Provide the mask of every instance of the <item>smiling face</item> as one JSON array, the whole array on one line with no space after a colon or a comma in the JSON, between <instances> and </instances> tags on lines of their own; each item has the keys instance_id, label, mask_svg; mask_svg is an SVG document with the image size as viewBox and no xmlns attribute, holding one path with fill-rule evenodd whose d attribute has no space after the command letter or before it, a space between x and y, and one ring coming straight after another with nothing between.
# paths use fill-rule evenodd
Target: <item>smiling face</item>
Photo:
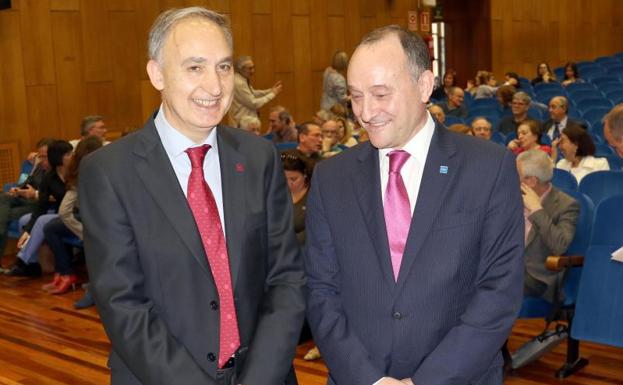
<instances>
[{"instance_id":1,"label":"smiling face","mask_svg":"<svg viewBox=\"0 0 623 385\"><path fill-rule=\"evenodd\" d=\"M433 72L425 70L416 82L413 78L408 65L407 58L398 38L395 34L390 34L373 43L360 45L352 56L348 71L348 84L351 94L353 111L363 128L367 131L371 143L378 148L402 148L425 124L427 117L425 104L428 100L432 91L434 80Z\"/></svg>"},{"instance_id":2,"label":"smiling face","mask_svg":"<svg viewBox=\"0 0 623 385\"><path fill-rule=\"evenodd\" d=\"M212 128L220 122L231 104L234 84L232 61L232 50L220 28L212 22L197 18L189 18L180 21L171 28L163 48L159 62L152 60L148 62L147 69L152 85L162 93L164 115L170 124L181 133L195 142L201 142L208 136Z\"/></svg>"}]
</instances>

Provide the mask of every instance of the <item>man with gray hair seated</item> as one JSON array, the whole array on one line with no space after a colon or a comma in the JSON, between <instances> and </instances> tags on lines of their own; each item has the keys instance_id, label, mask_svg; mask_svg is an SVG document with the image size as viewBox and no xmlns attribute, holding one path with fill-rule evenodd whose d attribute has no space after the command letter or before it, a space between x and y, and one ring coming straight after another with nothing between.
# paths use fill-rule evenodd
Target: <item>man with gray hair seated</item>
<instances>
[{"instance_id":1,"label":"man with gray hair seated","mask_svg":"<svg viewBox=\"0 0 623 385\"><path fill-rule=\"evenodd\" d=\"M623 158L623 102L614 107L604 118L604 136L608 143L615 151L619 157Z\"/></svg>"},{"instance_id":2,"label":"man with gray hair seated","mask_svg":"<svg viewBox=\"0 0 623 385\"><path fill-rule=\"evenodd\" d=\"M511 106L512 115L502 118L499 123L497 130L506 135L510 133L514 133L521 122L528 119L528 113L532 99L528 94L522 91L519 91L513 95Z\"/></svg>"},{"instance_id":3,"label":"man with gray hair seated","mask_svg":"<svg viewBox=\"0 0 623 385\"><path fill-rule=\"evenodd\" d=\"M560 255L565 253L573 238L579 215L580 206L576 200L554 187L551 182L553 174L553 165L549 157L545 152L538 150L531 150L521 153L516 160L518 173L520 178L525 220L525 260L524 291L526 295L541 297L552 302L560 295L558 286L562 273L552 272L546 268L545 261L549 255Z\"/></svg>"},{"instance_id":4,"label":"man with gray hair seated","mask_svg":"<svg viewBox=\"0 0 623 385\"><path fill-rule=\"evenodd\" d=\"M231 117L238 127L243 117L250 116L258 118L257 110L275 98L282 90L282 84L279 80L270 89L256 90L251 85L251 80L255 71L254 63L251 57L246 55L238 57L235 66L236 72L234 76L234 98L231 105L230 112Z\"/></svg>"},{"instance_id":5,"label":"man with gray hair seated","mask_svg":"<svg viewBox=\"0 0 623 385\"><path fill-rule=\"evenodd\" d=\"M101 139L104 145L111 143L106 140L105 136L107 132L107 128L103 120L103 117L99 115L90 115L83 118L80 126L80 130L81 138L69 141L73 148L75 149L80 141L85 138L89 136L96 136Z\"/></svg>"}]
</instances>

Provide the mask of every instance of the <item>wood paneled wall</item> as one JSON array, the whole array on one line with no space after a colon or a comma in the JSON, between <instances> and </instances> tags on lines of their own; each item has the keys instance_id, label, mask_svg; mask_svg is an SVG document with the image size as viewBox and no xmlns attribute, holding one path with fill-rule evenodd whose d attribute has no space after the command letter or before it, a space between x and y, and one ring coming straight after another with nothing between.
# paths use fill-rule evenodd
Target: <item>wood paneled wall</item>
<instances>
[{"instance_id":1,"label":"wood paneled wall","mask_svg":"<svg viewBox=\"0 0 623 385\"><path fill-rule=\"evenodd\" d=\"M322 73L336 49L351 52L364 33L378 26L393 23L406 25L407 12L417 6L417 0L137 0L13 0L13 9L0 12L0 142L18 141L23 156L42 135L68 139L78 137L81 118L88 114L103 114L110 128L120 131L127 127L140 126L159 103L159 94L152 88L145 71L147 33L155 17L165 8L195 5L206 6L228 15L232 22L236 54L253 55L256 65L255 88L268 88L277 80L283 80L284 90L272 104L282 104L291 110L297 120L307 120L319 107ZM268 106L263 108L262 116L266 125Z\"/></svg>"},{"instance_id":2,"label":"wood paneled wall","mask_svg":"<svg viewBox=\"0 0 623 385\"><path fill-rule=\"evenodd\" d=\"M623 3L618 0L491 0L492 56L492 68L498 77L507 71L514 71L528 78L536 77L536 65L543 61L549 63L552 68L564 65L568 61L592 60L601 56L623 51Z\"/></svg>"}]
</instances>

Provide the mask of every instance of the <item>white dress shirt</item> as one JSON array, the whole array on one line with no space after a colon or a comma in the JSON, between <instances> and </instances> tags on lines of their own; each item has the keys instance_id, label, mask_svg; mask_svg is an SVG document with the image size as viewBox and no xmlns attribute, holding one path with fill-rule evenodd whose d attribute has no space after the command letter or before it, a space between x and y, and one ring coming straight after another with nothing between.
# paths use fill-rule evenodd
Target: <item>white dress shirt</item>
<instances>
[{"instance_id":1,"label":"white dress shirt","mask_svg":"<svg viewBox=\"0 0 623 385\"><path fill-rule=\"evenodd\" d=\"M218 154L218 146L216 132L217 128L212 129L205 141L201 143L196 143L182 134L169 123L165 117L162 105L154 121L156 128L158 134L175 172L176 176L185 196L187 196L188 181L192 167L190 160L185 150L191 147L197 147L208 143L211 147L207 153L203 165L204 177L213 195L216 202L224 234L225 232L222 190L220 166L220 162Z\"/></svg>"},{"instance_id":2,"label":"white dress shirt","mask_svg":"<svg viewBox=\"0 0 623 385\"><path fill-rule=\"evenodd\" d=\"M566 126L568 121L568 116L566 116L558 123L559 133L562 134L562 130L567 127ZM554 136L554 131L556 123L554 120L552 126L548 129L547 134L552 140L554 139L553 134Z\"/></svg>"},{"instance_id":3,"label":"white dress shirt","mask_svg":"<svg viewBox=\"0 0 623 385\"><path fill-rule=\"evenodd\" d=\"M425 164L431 141L435 128L435 124L429 112L427 112L427 120L422 128L402 149L410 154L410 156L401 169L400 173L403 179L409 199L411 213L413 213L416 204ZM389 177L389 158L388 153L396 149L391 148L389 149L379 149L379 156L383 205Z\"/></svg>"}]
</instances>

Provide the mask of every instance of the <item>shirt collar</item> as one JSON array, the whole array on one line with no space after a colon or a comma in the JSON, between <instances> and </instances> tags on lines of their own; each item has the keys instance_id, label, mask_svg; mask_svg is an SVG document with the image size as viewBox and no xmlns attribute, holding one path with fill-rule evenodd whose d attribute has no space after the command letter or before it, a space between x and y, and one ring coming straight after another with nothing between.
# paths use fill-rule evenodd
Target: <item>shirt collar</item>
<instances>
[{"instance_id":1,"label":"shirt collar","mask_svg":"<svg viewBox=\"0 0 623 385\"><path fill-rule=\"evenodd\" d=\"M410 154L412 158L417 159L420 164L424 164L425 162L435 128L435 123L429 112L427 110L427 119L421 130L408 141L402 149ZM381 159L385 159L387 154L395 148L386 148L384 149L379 149L379 155Z\"/></svg>"},{"instance_id":2,"label":"shirt collar","mask_svg":"<svg viewBox=\"0 0 623 385\"><path fill-rule=\"evenodd\" d=\"M207 138L201 143L196 143L182 134L169 123L166 118L161 104L161 106L154 121L158 134L169 157L174 158L185 154L185 150L191 147L197 147L208 143L214 151L218 152L217 137L216 138L217 125L213 128Z\"/></svg>"}]
</instances>

